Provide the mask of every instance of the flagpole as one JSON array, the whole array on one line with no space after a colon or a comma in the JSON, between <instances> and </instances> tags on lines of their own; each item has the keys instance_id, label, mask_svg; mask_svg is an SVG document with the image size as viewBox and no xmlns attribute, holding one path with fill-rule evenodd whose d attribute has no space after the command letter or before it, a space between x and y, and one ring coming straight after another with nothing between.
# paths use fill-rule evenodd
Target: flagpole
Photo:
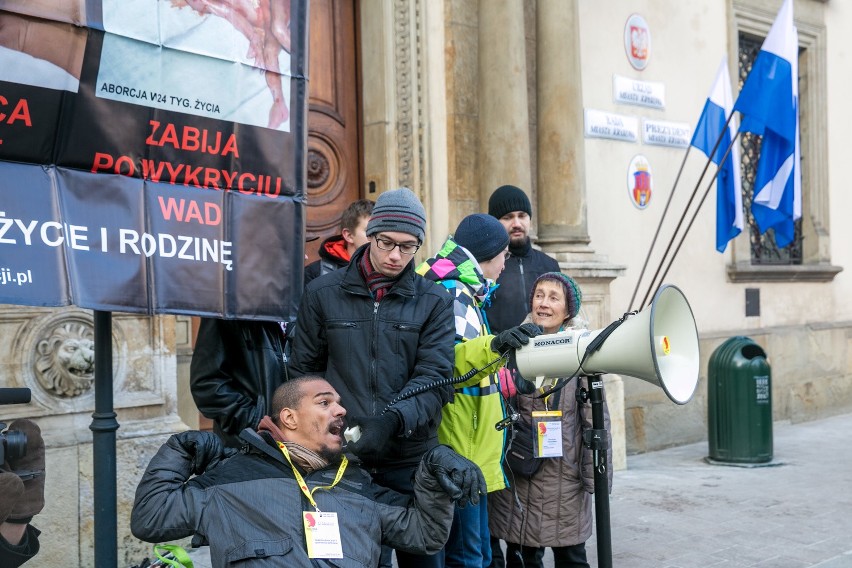
<instances>
[{"instance_id":1,"label":"flagpole","mask_svg":"<svg viewBox=\"0 0 852 568\"><path fill-rule=\"evenodd\" d=\"M654 236L650 245L642 268L639 276L636 282L633 293L631 297L629 305L626 311L630 313L640 285L643 278L651 255L654 248L668 210L689 154L692 147L690 143L688 146L673 184L663 212L659 222Z\"/></svg>"},{"instance_id":2,"label":"flagpole","mask_svg":"<svg viewBox=\"0 0 852 568\"><path fill-rule=\"evenodd\" d=\"M712 161L712 156L714 156L728 128L729 124L733 117L734 110L728 116L726 121L709 155L704 167L689 199L684 209L684 211L673 233L670 241L660 260L651 282L641 303L640 308L645 305L649 297L655 289L654 283L655 283L673 243L683 223L683 221L697 193L701 183ZM730 152L731 145L725 155Z\"/></svg>"},{"instance_id":3,"label":"flagpole","mask_svg":"<svg viewBox=\"0 0 852 568\"><path fill-rule=\"evenodd\" d=\"M697 216L712 187L714 182L717 182L716 176L713 176L704 193L692 218L687 226L685 231L678 245L673 253L668 265L662 275L661 282L664 280L674 260L685 240L686 236ZM739 137L740 132L738 131L722 158L718 167L717 171L721 169L730 154L733 147Z\"/></svg>"}]
</instances>

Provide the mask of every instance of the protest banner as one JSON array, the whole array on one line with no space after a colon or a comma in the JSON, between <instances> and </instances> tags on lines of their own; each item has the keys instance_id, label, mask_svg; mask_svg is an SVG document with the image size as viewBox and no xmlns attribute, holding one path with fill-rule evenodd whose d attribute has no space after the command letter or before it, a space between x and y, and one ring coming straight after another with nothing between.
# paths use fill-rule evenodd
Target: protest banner
<instances>
[{"instance_id":1,"label":"protest banner","mask_svg":"<svg viewBox=\"0 0 852 568\"><path fill-rule=\"evenodd\" d=\"M76 306L98 310L156 314L165 313L234 318L288 320L295 316L302 284L305 195L307 2L254 2L224 0L8 0L0 13L0 303L40 306Z\"/></svg>"}]
</instances>

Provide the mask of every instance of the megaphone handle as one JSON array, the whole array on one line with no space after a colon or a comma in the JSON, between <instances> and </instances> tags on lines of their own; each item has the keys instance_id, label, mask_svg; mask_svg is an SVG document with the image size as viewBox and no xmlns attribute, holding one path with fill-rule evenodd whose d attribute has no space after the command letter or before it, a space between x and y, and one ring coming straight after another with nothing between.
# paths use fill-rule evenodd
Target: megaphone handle
<instances>
[{"instance_id":1,"label":"megaphone handle","mask_svg":"<svg viewBox=\"0 0 852 568\"><path fill-rule=\"evenodd\" d=\"M585 375L588 383L587 388L588 397L592 407L592 425L593 429L590 434L593 442L592 446L594 473L595 516L597 535L598 568L612 568L612 556L609 501L609 487L607 471L607 435L605 427L603 401L603 380L600 374L595 375Z\"/></svg>"}]
</instances>

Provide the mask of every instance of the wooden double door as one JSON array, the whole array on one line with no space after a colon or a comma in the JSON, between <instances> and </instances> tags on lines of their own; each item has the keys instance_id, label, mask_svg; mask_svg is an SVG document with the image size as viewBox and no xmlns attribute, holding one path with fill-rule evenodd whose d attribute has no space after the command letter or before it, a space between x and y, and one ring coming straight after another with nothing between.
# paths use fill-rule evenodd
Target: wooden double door
<instances>
[{"instance_id":1,"label":"wooden double door","mask_svg":"<svg viewBox=\"0 0 852 568\"><path fill-rule=\"evenodd\" d=\"M362 175L358 31L358 2L354 0L310 0L309 13L309 94L307 174L307 236L320 238L305 245L310 262L317 258L316 251L324 238L339 233L339 224L342 212L351 202L361 197Z\"/></svg>"}]
</instances>

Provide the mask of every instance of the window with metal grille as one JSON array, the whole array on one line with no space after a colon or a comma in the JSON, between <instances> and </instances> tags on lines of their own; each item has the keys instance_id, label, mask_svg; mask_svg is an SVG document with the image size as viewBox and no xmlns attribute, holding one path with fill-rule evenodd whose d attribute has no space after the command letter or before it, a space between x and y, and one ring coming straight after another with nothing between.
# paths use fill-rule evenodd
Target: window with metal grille
<instances>
[{"instance_id":1,"label":"window with metal grille","mask_svg":"<svg viewBox=\"0 0 852 568\"><path fill-rule=\"evenodd\" d=\"M762 235L751 213L751 205L754 192L754 184L762 137L751 133L742 133L740 137L742 150L742 182L744 217L750 240L751 263L755 265L791 265L802 264L802 220L798 220L795 225L795 240L787 248L779 249L775 243L774 232L771 228ZM763 42L763 38L740 32L739 36L738 55L738 80L740 90L750 71ZM801 191L806 192L806 180L803 175ZM804 161L805 145L802 144L802 161ZM799 58L801 64L802 52L800 49ZM802 92L800 75L800 93Z\"/></svg>"}]
</instances>

